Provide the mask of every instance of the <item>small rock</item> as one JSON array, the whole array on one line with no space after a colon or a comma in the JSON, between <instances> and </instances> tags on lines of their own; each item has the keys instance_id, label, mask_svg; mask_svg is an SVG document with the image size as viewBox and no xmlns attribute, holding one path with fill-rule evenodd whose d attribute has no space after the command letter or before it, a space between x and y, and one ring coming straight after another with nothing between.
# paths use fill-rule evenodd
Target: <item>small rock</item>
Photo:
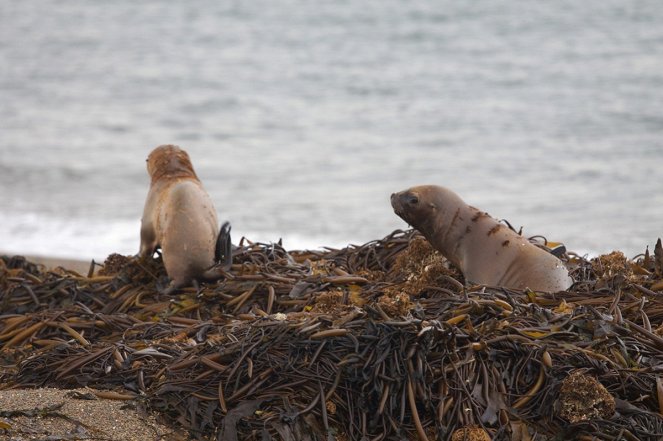
<instances>
[{"instance_id":1,"label":"small rock","mask_svg":"<svg viewBox=\"0 0 663 441\"><path fill-rule=\"evenodd\" d=\"M452 434L451 441L491 441L492 439L490 436L483 428L474 426L469 426L458 429Z\"/></svg>"},{"instance_id":2,"label":"small rock","mask_svg":"<svg viewBox=\"0 0 663 441\"><path fill-rule=\"evenodd\" d=\"M586 374L580 371L575 371L564 380L561 385L558 401L559 405L559 417L563 418L571 423L574 423L596 419L608 419L615 413L615 399L607 390L604 386L593 377Z\"/></svg>"}]
</instances>

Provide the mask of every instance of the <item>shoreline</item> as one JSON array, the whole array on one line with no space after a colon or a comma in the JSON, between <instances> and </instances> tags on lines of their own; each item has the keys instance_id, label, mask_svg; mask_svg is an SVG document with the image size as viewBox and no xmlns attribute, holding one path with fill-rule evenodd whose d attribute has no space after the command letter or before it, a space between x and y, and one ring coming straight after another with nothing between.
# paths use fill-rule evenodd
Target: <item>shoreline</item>
<instances>
[{"instance_id":1,"label":"shoreline","mask_svg":"<svg viewBox=\"0 0 663 441\"><path fill-rule=\"evenodd\" d=\"M91 263L94 259L90 258L89 260L76 259L63 257L43 256L37 255L26 255L0 251L0 256L6 256L11 257L20 256L31 262L41 265L50 270L60 267L64 268L68 270L72 270L84 276L88 274ZM95 261L97 263L103 263L103 260L99 262Z\"/></svg>"}]
</instances>

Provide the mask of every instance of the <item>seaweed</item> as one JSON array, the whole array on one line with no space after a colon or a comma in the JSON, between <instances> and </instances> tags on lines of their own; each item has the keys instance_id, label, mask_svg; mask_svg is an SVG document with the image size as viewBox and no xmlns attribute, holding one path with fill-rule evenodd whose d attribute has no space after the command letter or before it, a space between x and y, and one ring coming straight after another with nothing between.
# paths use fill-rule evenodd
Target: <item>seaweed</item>
<instances>
[{"instance_id":1,"label":"seaweed","mask_svg":"<svg viewBox=\"0 0 663 441\"><path fill-rule=\"evenodd\" d=\"M244 238L232 253L233 265L222 280L163 295L166 277L160 257L144 262L131 257L111 255L95 274L82 275L62 268L48 270L16 256L0 258L0 388L92 386L117 399L132 400L187 430L194 439L239 440L478 440L629 439L652 440L663 438L663 292L660 241L652 257L648 251L632 260L619 253L588 259L568 252L563 257L576 283L566 292L544 293L466 284L461 275L415 231L400 231L359 246L313 251L288 251L279 243L252 243Z\"/></svg>"}]
</instances>

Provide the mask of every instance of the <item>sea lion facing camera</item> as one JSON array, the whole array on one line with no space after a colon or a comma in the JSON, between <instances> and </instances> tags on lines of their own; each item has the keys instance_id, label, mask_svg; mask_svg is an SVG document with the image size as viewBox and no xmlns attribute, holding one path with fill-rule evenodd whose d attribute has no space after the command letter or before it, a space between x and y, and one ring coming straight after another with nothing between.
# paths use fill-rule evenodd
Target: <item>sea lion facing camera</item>
<instances>
[{"instance_id":1,"label":"sea lion facing camera","mask_svg":"<svg viewBox=\"0 0 663 441\"><path fill-rule=\"evenodd\" d=\"M210 197L204 189L194 170L188 154L177 146L171 145L163 145L154 149L147 158L147 169L151 179L150 187L145 204L141 225L139 258L144 259L149 257L160 247L165 268L171 282L166 291L171 292L178 288L189 285L195 280L212 280L221 276L220 272L211 268L221 260L225 266L229 266L231 258L230 226L227 222L222 226L220 235L216 211Z\"/></svg>"},{"instance_id":2,"label":"sea lion facing camera","mask_svg":"<svg viewBox=\"0 0 663 441\"><path fill-rule=\"evenodd\" d=\"M391 204L396 214L422 233L426 239L452 263L460 269L468 282L517 289L528 288L535 291L556 292L568 289L573 282L564 263L551 254L532 244L528 240L497 221L486 213L468 205L456 194L450 190L440 186L426 185L414 187L391 195Z\"/></svg>"}]
</instances>

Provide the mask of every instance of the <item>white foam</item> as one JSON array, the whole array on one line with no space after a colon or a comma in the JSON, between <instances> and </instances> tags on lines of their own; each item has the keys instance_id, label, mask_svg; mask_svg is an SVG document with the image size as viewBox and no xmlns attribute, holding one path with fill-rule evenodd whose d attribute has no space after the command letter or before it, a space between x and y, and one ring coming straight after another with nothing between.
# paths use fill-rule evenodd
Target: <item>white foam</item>
<instances>
[{"instance_id":1,"label":"white foam","mask_svg":"<svg viewBox=\"0 0 663 441\"><path fill-rule=\"evenodd\" d=\"M33 213L22 213L18 214L0 214L0 225L5 226L0 232L0 253L30 255L102 261L111 253L117 253L125 255L132 255L138 253L139 241L140 220L112 219L88 219L78 218L66 219ZM289 250L320 249L324 247L339 248L358 242L342 241L322 236L311 237L298 234L283 234L264 232L245 231L233 227L232 233L233 243L237 244L243 236L252 242L271 243L281 240L284 247Z\"/></svg>"},{"instance_id":2,"label":"white foam","mask_svg":"<svg viewBox=\"0 0 663 441\"><path fill-rule=\"evenodd\" d=\"M68 219L53 217L32 213L0 214L0 223L5 226L0 232L0 250L5 253L81 259L89 259L102 260L109 254L115 252L123 254L136 254L139 245L138 234L141 221L115 220L108 222L92 219L82 219L78 218Z\"/></svg>"}]
</instances>

